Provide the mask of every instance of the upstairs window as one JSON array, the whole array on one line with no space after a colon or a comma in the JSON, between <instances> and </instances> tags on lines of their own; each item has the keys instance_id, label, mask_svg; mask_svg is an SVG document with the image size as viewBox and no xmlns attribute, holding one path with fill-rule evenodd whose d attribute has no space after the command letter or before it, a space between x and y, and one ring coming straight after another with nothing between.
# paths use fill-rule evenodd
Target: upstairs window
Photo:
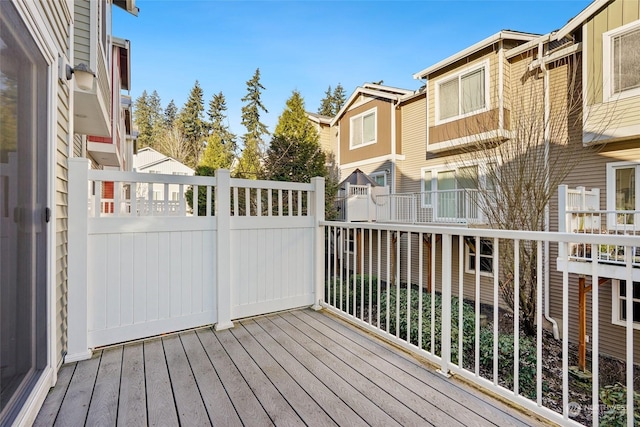
<instances>
[{"instance_id":1,"label":"upstairs window","mask_svg":"<svg viewBox=\"0 0 640 427\"><path fill-rule=\"evenodd\" d=\"M447 122L484 111L488 110L488 62L484 61L482 64L468 68L451 77L436 84L436 124Z\"/></svg>"},{"instance_id":2,"label":"upstairs window","mask_svg":"<svg viewBox=\"0 0 640 427\"><path fill-rule=\"evenodd\" d=\"M376 143L377 125L376 121L377 109L375 108L351 118L350 121L350 147L351 149Z\"/></svg>"},{"instance_id":3,"label":"upstairs window","mask_svg":"<svg viewBox=\"0 0 640 427\"><path fill-rule=\"evenodd\" d=\"M640 95L640 20L629 24L603 34L603 69L604 90L605 100L614 97L623 97Z\"/></svg>"}]
</instances>

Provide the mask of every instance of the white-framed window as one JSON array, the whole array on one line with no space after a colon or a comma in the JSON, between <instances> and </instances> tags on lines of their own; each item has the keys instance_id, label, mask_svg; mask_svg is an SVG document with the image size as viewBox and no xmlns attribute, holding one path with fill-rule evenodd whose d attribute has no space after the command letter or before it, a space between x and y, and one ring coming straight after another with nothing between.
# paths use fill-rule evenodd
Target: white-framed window
<instances>
[{"instance_id":1,"label":"white-framed window","mask_svg":"<svg viewBox=\"0 0 640 427\"><path fill-rule=\"evenodd\" d=\"M377 107L373 108L355 116L350 119L350 149L358 148L364 146L374 144L377 142Z\"/></svg>"},{"instance_id":2,"label":"white-framed window","mask_svg":"<svg viewBox=\"0 0 640 427\"><path fill-rule=\"evenodd\" d=\"M179 193L176 191L172 191L171 194L171 201L179 201Z\"/></svg>"},{"instance_id":3,"label":"white-framed window","mask_svg":"<svg viewBox=\"0 0 640 427\"><path fill-rule=\"evenodd\" d=\"M608 163L606 167L607 187L607 211L640 211L640 189L637 184L640 179L640 161L635 162L618 162ZM640 220L640 215L630 213L608 214L607 222L609 229L616 228L622 226L631 226Z\"/></svg>"},{"instance_id":4,"label":"white-framed window","mask_svg":"<svg viewBox=\"0 0 640 427\"><path fill-rule=\"evenodd\" d=\"M475 273L478 266L481 275L493 276L493 239L482 238L478 239L479 247L476 247L476 237L465 237L465 271L468 273Z\"/></svg>"},{"instance_id":5,"label":"white-framed window","mask_svg":"<svg viewBox=\"0 0 640 427\"><path fill-rule=\"evenodd\" d=\"M436 115L436 125L466 117L475 114L489 110L489 60L465 68L454 75L446 77L436 83L435 105Z\"/></svg>"},{"instance_id":6,"label":"white-framed window","mask_svg":"<svg viewBox=\"0 0 640 427\"><path fill-rule=\"evenodd\" d=\"M381 171L383 172L377 172L370 175L371 179L376 182L377 185L382 186L386 186L387 184L387 175L385 171Z\"/></svg>"},{"instance_id":7,"label":"white-framed window","mask_svg":"<svg viewBox=\"0 0 640 427\"><path fill-rule=\"evenodd\" d=\"M622 280L612 279L612 323L623 326L626 326L627 314L626 308L627 300L627 287L626 280ZM633 282L631 299L632 297L633 315L632 313L633 319L634 329L640 329L640 282Z\"/></svg>"},{"instance_id":8,"label":"white-framed window","mask_svg":"<svg viewBox=\"0 0 640 427\"><path fill-rule=\"evenodd\" d=\"M477 200L478 196L477 187L479 180L479 165L457 166L423 168L421 169L422 179L421 185L422 195L422 208L434 207L434 218L462 219L467 218L477 218L479 214Z\"/></svg>"},{"instance_id":9,"label":"white-framed window","mask_svg":"<svg viewBox=\"0 0 640 427\"><path fill-rule=\"evenodd\" d=\"M603 83L604 101L608 100L640 95L640 20L638 20L610 31L603 33Z\"/></svg>"},{"instance_id":10,"label":"white-framed window","mask_svg":"<svg viewBox=\"0 0 640 427\"><path fill-rule=\"evenodd\" d=\"M356 238L355 237L356 234L354 229L343 230L345 236L341 240L343 252L350 254L354 252L355 242Z\"/></svg>"}]
</instances>

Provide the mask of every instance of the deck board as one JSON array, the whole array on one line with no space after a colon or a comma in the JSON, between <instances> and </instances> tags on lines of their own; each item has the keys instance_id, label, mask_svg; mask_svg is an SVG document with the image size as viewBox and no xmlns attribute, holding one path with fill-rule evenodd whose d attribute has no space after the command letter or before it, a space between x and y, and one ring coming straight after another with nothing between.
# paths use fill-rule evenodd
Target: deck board
<instances>
[{"instance_id":1,"label":"deck board","mask_svg":"<svg viewBox=\"0 0 640 427\"><path fill-rule=\"evenodd\" d=\"M538 423L513 409L455 380L442 377L417 359L355 328L346 322L333 316L308 309L237 321L234 329L216 332L210 327L95 351L92 359L63 366L59 372L59 382L50 392L34 424L38 426L65 425L231 425L319 425L377 426L410 425L524 426Z\"/></svg>"}]
</instances>

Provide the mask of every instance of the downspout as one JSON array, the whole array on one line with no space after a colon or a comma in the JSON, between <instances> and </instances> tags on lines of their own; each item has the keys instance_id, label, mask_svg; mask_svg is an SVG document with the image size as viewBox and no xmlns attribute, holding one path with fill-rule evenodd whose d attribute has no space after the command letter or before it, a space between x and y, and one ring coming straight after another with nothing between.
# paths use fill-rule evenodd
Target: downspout
<instances>
[{"instance_id":1,"label":"downspout","mask_svg":"<svg viewBox=\"0 0 640 427\"><path fill-rule=\"evenodd\" d=\"M543 73L544 101L544 151L545 189L548 195L550 182L549 171L550 131L549 127L550 111L550 98L549 71L546 66L543 56L543 47L544 43L540 42L538 46L538 56L540 68ZM544 274L544 318L551 323L553 334L555 339L559 339L559 331L557 321L550 316L549 297L550 285L549 287L550 277L549 265L550 249L549 241L545 241L544 244L545 269ZM549 205L547 202L544 212L544 231L549 233L550 229L549 223L550 219L550 212Z\"/></svg>"}]
</instances>

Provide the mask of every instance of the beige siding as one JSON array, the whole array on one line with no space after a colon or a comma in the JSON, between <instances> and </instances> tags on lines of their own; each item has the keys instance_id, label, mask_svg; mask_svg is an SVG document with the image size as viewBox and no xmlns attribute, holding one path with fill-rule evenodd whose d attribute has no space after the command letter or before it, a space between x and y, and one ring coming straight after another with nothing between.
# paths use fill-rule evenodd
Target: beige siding
<instances>
[{"instance_id":1,"label":"beige siding","mask_svg":"<svg viewBox=\"0 0 640 427\"><path fill-rule=\"evenodd\" d=\"M339 123L340 129L340 160L341 164L346 164L391 154L391 102L387 100L365 98L367 101L352 108L344 114ZM367 111L377 107L377 128L376 143L358 148L350 149L350 118Z\"/></svg>"},{"instance_id":2,"label":"beige siding","mask_svg":"<svg viewBox=\"0 0 640 427\"><path fill-rule=\"evenodd\" d=\"M75 0L74 9L74 64L83 63L90 65L90 2L87 0Z\"/></svg>"},{"instance_id":3,"label":"beige siding","mask_svg":"<svg viewBox=\"0 0 640 427\"><path fill-rule=\"evenodd\" d=\"M402 116L401 124L402 152L405 156L405 160L399 162L399 184L396 189L397 193L420 192L420 170L425 161L426 151L426 94L401 105L400 111Z\"/></svg>"}]
</instances>

